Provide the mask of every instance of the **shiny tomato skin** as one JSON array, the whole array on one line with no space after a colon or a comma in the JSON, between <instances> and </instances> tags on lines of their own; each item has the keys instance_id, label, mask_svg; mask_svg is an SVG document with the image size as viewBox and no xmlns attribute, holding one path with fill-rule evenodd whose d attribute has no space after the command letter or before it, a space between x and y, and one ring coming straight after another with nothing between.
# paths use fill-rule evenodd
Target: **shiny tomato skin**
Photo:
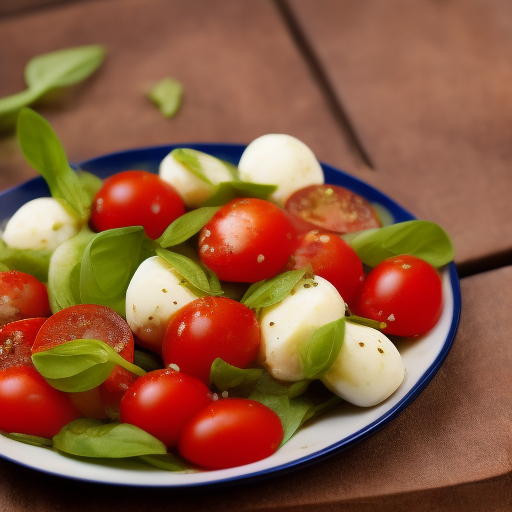
<instances>
[{"instance_id":1,"label":"shiny tomato skin","mask_svg":"<svg viewBox=\"0 0 512 512\"><path fill-rule=\"evenodd\" d=\"M214 401L185 424L179 437L177 446L179 454L188 461L208 469L224 469L252 463L272 455L279 447L283 439L283 428L279 417L272 410L258 402L249 399L233 398L229 398Z\"/></svg>"},{"instance_id":2,"label":"shiny tomato skin","mask_svg":"<svg viewBox=\"0 0 512 512\"><path fill-rule=\"evenodd\" d=\"M355 313L361 316L380 321L386 322L387 326L383 331L388 334L406 337L413 337L425 334L433 328L439 319L443 306L442 283L440 276L434 267L419 258L407 254L386 259L371 270L365 281L361 294L354 309Z\"/></svg>"},{"instance_id":3,"label":"shiny tomato skin","mask_svg":"<svg viewBox=\"0 0 512 512\"><path fill-rule=\"evenodd\" d=\"M10 367L0 372L0 429L6 432L26 434L50 439L54 436L68 423L80 417L80 414L66 395L50 386L35 368L27 366Z\"/></svg>"},{"instance_id":4,"label":"shiny tomato skin","mask_svg":"<svg viewBox=\"0 0 512 512\"><path fill-rule=\"evenodd\" d=\"M358 296L364 281L364 273L362 261L354 250L342 239L335 233L319 230L313 230L298 236L298 245L294 252L290 265L290 269L298 269L310 265L314 274L324 278L334 285L346 303L351 306Z\"/></svg>"},{"instance_id":5,"label":"shiny tomato skin","mask_svg":"<svg viewBox=\"0 0 512 512\"><path fill-rule=\"evenodd\" d=\"M261 337L259 324L253 311L243 304L229 298L206 296L195 300L180 309L172 318L167 328L162 346L162 355L165 366L172 364L178 365L181 372L189 374L203 381L207 386L210 382L210 366L217 357L232 365L243 369L254 360L258 352Z\"/></svg>"},{"instance_id":6,"label":"shiny tomato skin","mask_svg":"<svg viewBox=\"0 0 512 512\"><path fill-rule=\"evenodd\" d=\"M39 330L46 320L46 317L38 317L11 322L0 328L0 370L15 366L33 366L31 358L32 350L32 346Z\"/></svg>"},{"instance_id":7,"label":"shiny tomato skin","mask_svg":"<svg viewBox=\"0 0 512 512\"><path fill-rule=\"evenodd\" d=\"M186 422L201 410L210 404L212 400L212 394L205 384L196 378L171 369L163 369L149 372L135 381L125 394L121 401L120 412L121 422L135 425L157 438L169 448L173 447L177 441L179 433Z\"/></svg>"},{"instance_id":8,"label":"shiny tomato skin","mask_svg":"<svg viewBox=\"0 0 512 512\"><path fill-rule=\"evenodd\" d=\"M217 274L220 279L226 281L252 283L272 277L282 269L293 251L295 234L295 230L288 215L282 209L266 200L251 198L237 198L223 206L201 230L199 240L199 255L204 264Z\"/></svg>"},{"instance_id":9,"label":"shiny tomato skin","mask_svg":"<svg viewBox=\"0 0 512 512\"><path fill-rule=\"evenodd\" d=\"M107 343L126 360L133 363L134 347L134 340L132 332L125 320L113 310L105 306L90 304L83 304L66 308L52 315L43 325L37 335L32 348L32 353L47 350L63 343L76 339L96 339ZM129 380L129 372L117 366L108 379L97 388L79 393L69 393L73 402L85 417L102 419L112 415L115 403L119 406L120 397L126 390L126 385Z\"/></svg>"},{"instance_id":10,"label":"shiny tomato skin","mask_svg":"<svg viewBox=\"0 0 512 512\"><path fill-rule=\"evenodd\" d=\"M0 272L0 325L4 325L10 322L28 318L43 317L47 317L51 315L47 290L45 285L31 275L18 271L13 270L11 271Z\"/></svg>"},{"instance_id":11,"label":"shiny tomato skin","mask_svg":"<svg viewBox=\"0 0 512 512\"><path fill-rule=\"evenodd\" d=\"M147 171L133 170L118 173L105 179L102 187L93 200L90 222L93 228L98 231L129 226L143 226L148 236L153 239L158 238L171 223L185 212L184 202L174 188L154 174Z\"/></svg>"},{"instance_id":12,"label":"shiny tomato skin","mask_svg":"<svg viewBox=\"0 0 512 512\"><path fill-rule=\"evenodd\" d=\"M290 213L295 220L296 227L301 233L318 228L339 233L348 233L381 226L380 220L373 206L363 197L343 187L335 185L323 184L319 185L312 185L299 190L290 196L285 205L285 210Z\"/></svg>"}]
</instances>

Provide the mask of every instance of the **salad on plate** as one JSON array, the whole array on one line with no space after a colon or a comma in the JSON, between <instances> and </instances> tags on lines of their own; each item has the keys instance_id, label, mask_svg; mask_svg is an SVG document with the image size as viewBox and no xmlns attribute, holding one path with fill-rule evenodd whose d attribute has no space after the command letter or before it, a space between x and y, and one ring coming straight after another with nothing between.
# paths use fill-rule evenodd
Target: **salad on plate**
<instances>
[{"instance_id":1,"label":"salad on plate","mask_svg":"<svg viewBox=\"0 0 512 512\"><path fill-rule=\"evenodd\" d=\"M439 322L445 301L441 269L453 260L453 245L443 229L430 221L410 220L393 224L385 210L349 189L326 183L320 162L304 143L289 135L267 134L248 144L237 165L207 153L185 147L173 149L161 161L158 174L135 168L118 172L103 180L91 173L70 168L63 147L49 124L31 109L23 109L18 119L18 137L24 157L45 179L51 196L34 198L21 206L6 223L0 246L0 432L12 439L83 459L134 458L156 468L185 473L241 467L270 457L312 419L346 402L362 409L382 404L400 388L407 372L398 345L419 343Z\"/></svg>"}]
</instances>

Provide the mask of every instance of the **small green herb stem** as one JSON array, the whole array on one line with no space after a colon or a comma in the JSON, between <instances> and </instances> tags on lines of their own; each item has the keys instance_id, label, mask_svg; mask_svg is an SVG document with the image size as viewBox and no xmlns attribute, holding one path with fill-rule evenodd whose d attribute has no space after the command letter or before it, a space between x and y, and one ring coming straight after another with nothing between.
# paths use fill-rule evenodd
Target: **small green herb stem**
<instances>
[{"instance_id":1,"label":"small green herb stem","mask_svg":"<svg viewBox=\"0 0 512 512\"><path fill-rule=\"evenodd\" d=\"M378 330L382 330L386 328L387 324L383 322L362 317L355 315L351 314L345 319L348 321L357 324L373 328Z\"/></svg>"},{"instance_id":2,"label":"small green herb stem","mask_svg":"<svg viewBox=\"0 0 512 512\"><path fill-rule=\"evenodd\" d=\"M112 361L114 362L128 371L140 377L144 376L146 373L146 371L136 365L131 363L118 354L117 352L113 351L112 357Z\"/></svg>"}]
</instances>

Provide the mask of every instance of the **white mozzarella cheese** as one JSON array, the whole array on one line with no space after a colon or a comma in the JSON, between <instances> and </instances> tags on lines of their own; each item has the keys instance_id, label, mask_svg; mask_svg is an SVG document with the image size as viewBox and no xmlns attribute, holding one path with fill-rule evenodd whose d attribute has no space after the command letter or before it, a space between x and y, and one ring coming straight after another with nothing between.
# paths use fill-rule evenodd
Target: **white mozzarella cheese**
<instances>
[{"instance_id":1,"label":"white mozzarella cheese","mask_svg":"<svg viewBox=\"0 0 512 512\"><path fill-rule=\"evenodd\" d=\"M176 190L188 208L197 208L215 192L219 183L233 180L233 176L224 162L212 156L202 152L187 149L186 151L194 156L199 167L207 180L206 181L198 177L174 157L174 152L169 153L162 161L159 168L159 174L160 178L172 185Z\"/></svg>"},{"instance_id":2,"label":"white mozzarella cheese","mask_svg":"<svg viewBox=\"0 0 512 512\"><path fill-rule=\"evenodd\" d=\"M405 371L400 353L392 342L382 333L375 329L346 321L344 342L335 363L321 379L327 388L345 400L356 405L366 407L375 405L386 399L398 388L404 379Z\"/></svg>"},{"instance_id":3,"label":"white mozzarella cheese","mask_svg":"<svg viewBox=\"0 0 512 512\"><path fill-rule=\"evenodd\" d=\"M310 185L324 183L324 176L320 164L309 147L301 141L291 136L283 134L267 134L256 139L250 143L243 153L239 163L240 178L244 181L279 185L278 189L269 197L271 201L282 207L290 196L296 191Z\"/></svg>"},{"instance_id":4,"label":"white mozzarella cheese","mask_svg":"<svg viewBox=\"0 0 512 512\"><path fill-rule=\"evenodd\" d=\"M26 203L18 209L8 222L2 237L5 243L12 248L39 250L45 249L54 250L61 244L77 234L80 228L78 220L56 198L44 197L32 200Z\"/></svg>"},{"instance_id":5,"label":"white mozzarella cheese","mask_svg":"<svg viewBox=\"0 0 512 512\"><path fill-rule=\"evenodd\" d=\"M134 334L148 347L158 351L161 346L165 332L171 317L181 308L197 298L195 294L182 284L183 276L162 258L158 256L154 256L145 260L138 268L131 280L126 293L126 319Z\"/></svg>"},{"instance_id":6,"label":"white mozzarella cheese","mask_svg":"<svg viewBox=\"0 0 512 512\"><path fill-rule=\"evenodd\" d=\"M276 305L263 309L260 319L261 333L261 341L259 355L259 359L266 367L271 375L277 379L288 381L297 381L303 379L299 358L297 350L300 345L308 342L316 330L326 324L341 318L345 315L345 304L342 298L332 284L316 275L313 280L302 281L297 284L290 295Z\"/></svg>"}]
</instances>

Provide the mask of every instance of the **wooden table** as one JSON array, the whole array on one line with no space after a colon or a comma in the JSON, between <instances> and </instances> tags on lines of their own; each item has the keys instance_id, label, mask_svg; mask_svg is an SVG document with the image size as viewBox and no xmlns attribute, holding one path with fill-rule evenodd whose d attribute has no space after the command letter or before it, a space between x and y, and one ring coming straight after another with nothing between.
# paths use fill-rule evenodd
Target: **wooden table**
<instances>
[{"instance_id":1,"label":"wooden table","mask_svg":"<svg viewBox=\"0 0 512 512\"><path fill-rule=\"evenodd\" d=\"M320 160L345 170L382 190L420 218L439 222L453 238L462 291L462 317L452 350L440 371L420 397L386 428L352 448L318 464L268 480L226 489L183 492L103 486L48 476L0 459L0 511L106 510L264 511L381 511L392 510L503 511L512 509L512 324L509 313L512 296L512 4L504 0L392 1L316 0L86 0L70 2L43 0L4 0L0 7L0 97L24 89L23 68L28 59L43 52L84 44L102 43L109 53L101 70L58 102L36 108L54 126L72 162L130 147L197 141L248 142L265 133L289 133L308 143ZM182 81L186 95L176 118L166 121L144 95L149 86L167 75ZM0 188L7 188L35 175L22 158L13 136L0 138Z\"/></svg>"}]
</instances>

